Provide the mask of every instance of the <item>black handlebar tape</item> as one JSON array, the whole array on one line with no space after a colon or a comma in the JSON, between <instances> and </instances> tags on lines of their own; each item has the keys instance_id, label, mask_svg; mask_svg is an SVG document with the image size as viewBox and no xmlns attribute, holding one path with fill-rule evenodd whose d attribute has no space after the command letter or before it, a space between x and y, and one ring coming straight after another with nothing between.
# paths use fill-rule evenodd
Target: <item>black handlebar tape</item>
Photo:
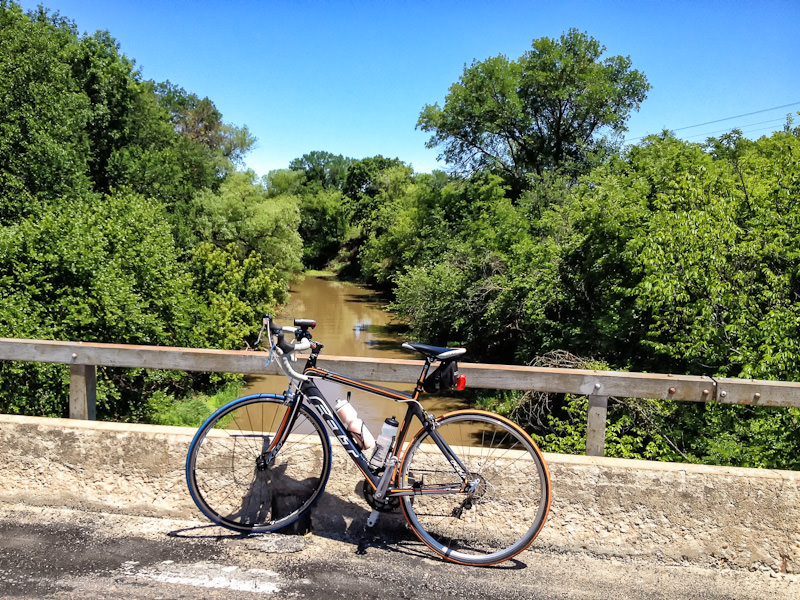
<instances>
[{"instance_id":1,"label":"black handlebar tape","mask_svg":"<svg viewBox=\"0 0 800 600\"><path fill-rule=\"evenodd\" d=\"M295 349L293 345L285 340L282 331L277 338L277 345L285 354L291 353Z\"/></svg>"}]
</instances>

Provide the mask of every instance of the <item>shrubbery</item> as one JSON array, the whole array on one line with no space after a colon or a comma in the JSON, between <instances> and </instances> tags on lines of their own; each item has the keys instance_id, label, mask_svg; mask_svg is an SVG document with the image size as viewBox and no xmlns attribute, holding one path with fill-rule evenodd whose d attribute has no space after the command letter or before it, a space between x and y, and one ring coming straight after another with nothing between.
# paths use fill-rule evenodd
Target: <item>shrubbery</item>
<instances>
[{"instance_id":1,"label":"shrubbery","mask_svg":"<svg viewBox=\"0 0 800 600\"><path fill-rule=\"evenodd\" d=\"M235 172L235 164L254 141L246 129L225 124L213 104L173 85L144 81L107 32L81 37L69 21L42 9L25 15L18 5L0 1L0 193L0 336L9 337L240 349L263 313L285 300L289 277L300 268L299 203L288 198L271 198L253 174ZM181 399L219 384L223 377L177 372L100 368L98 374L98 415L102 418L149 420L166 399ZM66 416L68 369L60 365L0 363L0 412Z\"/></svg>"}]
</instances>

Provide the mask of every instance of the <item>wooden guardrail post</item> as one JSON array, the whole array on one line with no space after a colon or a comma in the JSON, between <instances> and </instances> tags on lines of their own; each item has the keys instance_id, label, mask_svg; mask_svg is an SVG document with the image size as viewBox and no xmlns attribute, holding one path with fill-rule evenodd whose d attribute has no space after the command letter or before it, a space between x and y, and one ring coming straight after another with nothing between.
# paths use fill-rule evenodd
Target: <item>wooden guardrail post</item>
<instances>
[{"instance_id":1,"label":"wooden guardrail post","mask_svg":"<svg viewBox=\"0 0 800 600\"><path fill-rule=\"evenodd\" d=\"M96 365L82 365L72 364L70 367L70 392L69 417L75 419L92 420L96 420Z\"/></svg>"},{"instance_id":2,"label":"wooden guardrail post","mask_svg":"<svg viewBox=\"0 0 800 600\"><path fill-rule=\"evenodd\" d=\"M604 456L604 450L608 396L588 395L588 402L587 428L586 445L586 456Z\"/></svg>"}]
</instances>

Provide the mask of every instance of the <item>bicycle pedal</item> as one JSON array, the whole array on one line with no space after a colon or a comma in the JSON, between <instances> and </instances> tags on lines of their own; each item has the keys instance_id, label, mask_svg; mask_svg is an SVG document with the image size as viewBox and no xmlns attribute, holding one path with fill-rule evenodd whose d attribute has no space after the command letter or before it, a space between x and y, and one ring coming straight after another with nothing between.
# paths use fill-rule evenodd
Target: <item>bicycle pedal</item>
<instances>
[{"instance_id":1,"label":"bicycle pedal","mask_svg":"<svg viewBox=\"0 0 800 600\"><path fill-rule=\"evenodd\" d=\"M378 510L373 510L367 520L366 525L367 528L371 528L374 527L378 520L380 513Z\"/></svg>"}]
</instances>

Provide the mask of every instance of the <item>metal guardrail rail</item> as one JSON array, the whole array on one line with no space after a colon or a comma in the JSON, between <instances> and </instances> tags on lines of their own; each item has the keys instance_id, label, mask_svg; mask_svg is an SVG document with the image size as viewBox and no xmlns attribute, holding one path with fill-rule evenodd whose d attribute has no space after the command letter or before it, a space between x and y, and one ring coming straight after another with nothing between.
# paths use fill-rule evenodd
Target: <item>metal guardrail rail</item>
<instances>
[{"instance_id":1,"label":"metal guardrail rail","mask_svg":"<svg viewBox=\"0 0 800 600\"><path fill-rule=\"evenodd\" d=\"M589 398L587 442L587 455L603 456L608 397L643 398L800 408L800 383L695 376L466 363L459 365L466 375L469 387L491 389L524 390L585 395ZM279 373L275 364L265 366L266 355L262 352L201 349L5 338L0 338L0 360L58 363L70 365L70 418L95 419L96 366L270 375ZM320 356L320 366L360 379L388 383L405 383L415 380L419 372L419 360L384 359L338 356Z\"/></svg>"}]
</instances>

